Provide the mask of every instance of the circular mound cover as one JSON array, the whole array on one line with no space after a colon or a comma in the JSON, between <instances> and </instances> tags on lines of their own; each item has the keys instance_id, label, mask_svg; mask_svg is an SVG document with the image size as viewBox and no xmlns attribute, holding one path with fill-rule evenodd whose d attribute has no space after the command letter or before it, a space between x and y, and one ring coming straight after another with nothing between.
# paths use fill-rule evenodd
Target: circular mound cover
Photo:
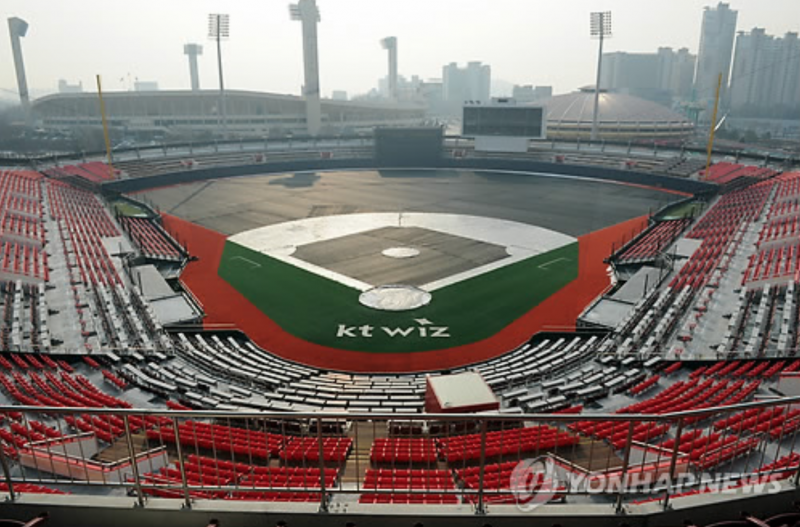
<instances>
[{"instance_id":1,"label":"circular mound cover","mask_svg":"<svg viewBox=\"0 0 800 527\"><path fill-rule=\"evenodd\" d=\"M382 255L387 257L399 259L410 258L420 255L420 251L417 249L409 247L392 247L382 251Z\"/></svg>"},{"instance_id":2,"label":"circular mound cover","mask_svg":"<svg viewBox=\"0 0 800 527\"><path fill-rule=\"evenodd\" d=\"M359 297L359 302L363 305L377 310L388 311L401 311L412 310L427 305L431 299L431 294L421 289L407 285L385 285L370 289L362 293Z\"/></svg>"}]
</instances>

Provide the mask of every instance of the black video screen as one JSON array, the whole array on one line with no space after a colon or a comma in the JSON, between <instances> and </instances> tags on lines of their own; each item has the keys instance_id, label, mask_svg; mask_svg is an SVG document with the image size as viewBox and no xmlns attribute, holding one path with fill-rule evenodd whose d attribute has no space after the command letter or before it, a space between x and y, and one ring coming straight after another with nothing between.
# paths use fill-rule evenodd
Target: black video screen
<instances>
[{"instance_id":1,"label":"black video screen","mask_svg":"<svg viewBox=\"0 0 800 527\"><path fill-rule=\"evenodd\" d=\"M474 106L464 107L463 116L463 136L501 136L524 137L542 137L543 107L507 107L503 108Z\"/></svg>"}]
</instances>

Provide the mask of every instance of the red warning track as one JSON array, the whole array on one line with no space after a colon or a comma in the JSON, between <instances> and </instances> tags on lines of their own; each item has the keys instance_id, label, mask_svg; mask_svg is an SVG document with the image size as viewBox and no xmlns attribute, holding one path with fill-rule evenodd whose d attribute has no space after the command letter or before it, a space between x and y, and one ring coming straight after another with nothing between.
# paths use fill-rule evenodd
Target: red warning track
<instances>
[{"instance_id":1,"label":"red warning track","mask_svg":"<svg viewBox=\"0 0 800 527\"><path fill-rule=\"evenodd\" d=\"M319 368L356 372L412 372L451 368L486 360L511 350L526 340L534 333L545 330L566 330L574 327L576 318L588 304L609 286L610 280L604 260L618 246L647 225L647 217L643 216L579 237L579 271L578 278L490 338L472 344L434 351L389 354L347 351L307 342L284 331L228 283L218 276L217 272L226 239L224 235L168 214L163 214L164 226L186 244L191 254L198 259L188 264L182 275L182 281L201 303L207 315L203 324L208 328L224 326L241 329L259 346L283 358Z\"/></svg>"}]
</instances>

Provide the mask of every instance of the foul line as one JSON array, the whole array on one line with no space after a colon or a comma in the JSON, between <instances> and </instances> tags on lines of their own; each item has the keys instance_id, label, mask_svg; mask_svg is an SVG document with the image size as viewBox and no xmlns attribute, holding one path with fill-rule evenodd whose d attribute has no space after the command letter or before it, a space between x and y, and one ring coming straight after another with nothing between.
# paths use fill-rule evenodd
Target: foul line
<instances>
[{"instance_id":1,"label":"foul line","mask_svg":"<svg viewBox=\"0 0 800 527\"><path fill-rule=\"evenodd\" d=\"M261 266L262 265L245 257L241 256L235 256L230 260L235 260L240 259L245 261L249 263L254 268L260 268Z\"/></svg>"},{"instance_id":2,"label":"foul line","mask_svg":"<svg viewBox=\"0 0 800 527\"><path fill-rule=\"evenodd\" d=\"M562 261L569 261L569 259L564 257L561 257L554 260L545 263L538 266L539 269L544 269L550 265L557 262Z\"/></svg>"}]
</instances>

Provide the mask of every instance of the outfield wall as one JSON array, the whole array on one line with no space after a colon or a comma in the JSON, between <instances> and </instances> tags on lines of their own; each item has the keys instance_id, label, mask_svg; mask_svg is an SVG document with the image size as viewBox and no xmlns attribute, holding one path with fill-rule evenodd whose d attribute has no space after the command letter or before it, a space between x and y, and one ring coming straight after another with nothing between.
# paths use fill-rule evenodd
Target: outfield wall
<instances>
[{"instance_id":1,"label":"outfield wall","mask_svg":"<svg viewBox=\"0 0 800 527\"><path fill-rule=\"evenodd\" d=\"M445 157L435 166L425 166L419 168L449 169L508 170L523 172L535 172L576 176L604 180L610 180L694 194L711 194L717 192L718 186L714 184L687 179L613 168L562 164L531 160L494 158L490 159L469 158L459 159ZM280 162L224 167L210 167L164 174L147 177L113 181L102 185L103 192L109 194L134 192L166 186L199 181L240 176L310 171L330 171L350 169L386 169L400 167L378 165L374 159L312 159L300 161Z\"/></svg>"}]
</instances>

